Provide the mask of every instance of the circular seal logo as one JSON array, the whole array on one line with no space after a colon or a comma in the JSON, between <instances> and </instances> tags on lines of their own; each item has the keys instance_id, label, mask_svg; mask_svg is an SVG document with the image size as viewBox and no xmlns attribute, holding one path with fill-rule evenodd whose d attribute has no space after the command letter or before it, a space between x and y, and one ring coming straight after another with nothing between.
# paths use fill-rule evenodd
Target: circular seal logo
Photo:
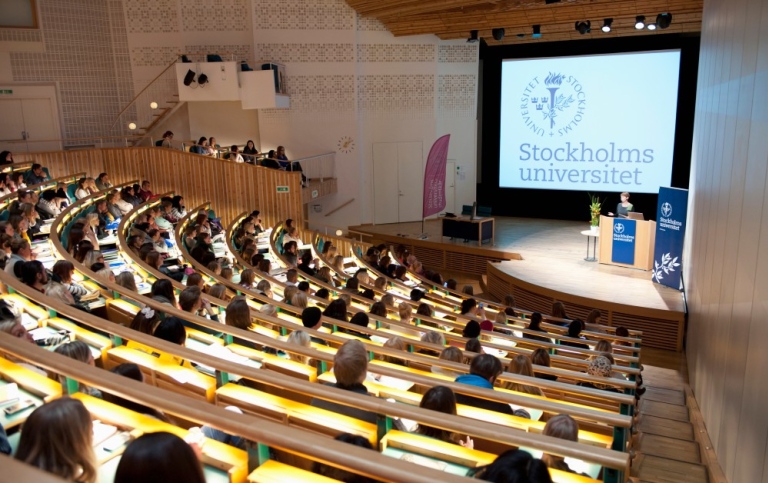
<instances>
[{"instance_id":1,"label":"circular seal logo","mask_svg":"<svg viewBox=\"0 0 768 483\"><path fill-rule=\"evenodd\" d=\"M620 234L624 233L624 231L625 229L623 224L621 223L615 223L614 226L614 231L615 233Z\"/></svg>"},{"instance_id":2,"label":"circular seal logo","mask_svg":"<svg viewBox=\"0 0 768 483\"><path fill-rule=\"evenodd\" d=\"M548 75L535 77L525 86L521 99L521 115L525 126L538 136L562 137L576 129L583 120L587 106L584 87L575 76L549 71Z\"/></svg>"},{"instance_id":3,"label":"circular seal logo","mask_svg":"<svg viewBox=\"0 0 768 483\"><path fill-rule=\"evenodd\" d=\"M672 213L672 205L668 202L664 202L666 203L663 203L661 208L662 214L665 217L669 217Z\"/></svg>"}]
</instances>

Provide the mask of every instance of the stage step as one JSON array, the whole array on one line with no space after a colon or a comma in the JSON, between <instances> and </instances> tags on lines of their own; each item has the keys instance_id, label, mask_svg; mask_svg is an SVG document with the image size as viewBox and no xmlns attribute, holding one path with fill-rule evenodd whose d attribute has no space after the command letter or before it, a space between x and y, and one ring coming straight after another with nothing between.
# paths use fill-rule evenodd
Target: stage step
<instances>
[{"instance_id":1,"label":"stage step","mask_svg":"<svg viewBox=\"0 0 768 483\"><path fill-rule=\"evenodd\" d=\"M702 453L690 418L690 413L686 398L687 368L682 354L650 349L644 349L642 362L644 366L643 377L646 390L638 406L637 433L633 439L634 457L632 461L630 480L634 483L709 483L709 470L702 462Z\"/></svg>"}]
</instances>

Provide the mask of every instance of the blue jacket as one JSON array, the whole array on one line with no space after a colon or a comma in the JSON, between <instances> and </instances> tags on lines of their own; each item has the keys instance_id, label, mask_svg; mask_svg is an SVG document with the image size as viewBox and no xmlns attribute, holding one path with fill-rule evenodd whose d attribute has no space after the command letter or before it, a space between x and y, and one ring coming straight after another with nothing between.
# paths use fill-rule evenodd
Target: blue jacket
<instances>
[{"instance_id":1,"label":"blue jacket","mask_svg":"<svg viewBox=\"0 0 768 483\"><path fill-rule=\"evenodd\" d=\"M471 374L465 374L459 376L455 381L455 382L488 389L493 389L493 385L489 381L482 377L477 375Z\"/></svg>"},{"instance_id":2,"label":"blue jacket","mask_svg":"<svg viewBox=\"0 0 768 483\"><path fill-rule=\"evenodd\" d=\"M508 404L456 393L456 403L471 406L505 414L514 414L512 409ZM458 377L454 382L470 385L475 387L493 390L493 385L486 379L478 375L469 374L465 374Z\"/></svg>"}]
</instances>

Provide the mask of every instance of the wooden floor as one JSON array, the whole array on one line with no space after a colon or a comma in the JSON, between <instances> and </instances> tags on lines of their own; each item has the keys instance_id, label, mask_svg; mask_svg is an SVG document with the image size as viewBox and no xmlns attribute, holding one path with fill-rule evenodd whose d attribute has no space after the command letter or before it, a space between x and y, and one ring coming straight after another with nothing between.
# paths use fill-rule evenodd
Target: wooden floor
<instances>
[{"instance_id":1,"label":"wooden floor","mask_svg":"<svg viewBox=\"0 0 768 483\"><path fill-rule=\"evenodd\" d=\"M499 269L524 282L576 296L633 306L640 306L665 311L684 312L684 302L681 292L653 283L649 272L585 261L587 245L587 237L579 233L588 228L586 222L503 217L495 217L496 231L495 244L483 246L520 254L523 259L499 263ZM380 225L363 225L348 228L356 231L413 237L422 235L422 222ZM467 245L461 241L440 237L440 223L436 220L429 220L424 225L424 231L432 241L441 241L448 244Z\"/></svg>"}]
</instances>

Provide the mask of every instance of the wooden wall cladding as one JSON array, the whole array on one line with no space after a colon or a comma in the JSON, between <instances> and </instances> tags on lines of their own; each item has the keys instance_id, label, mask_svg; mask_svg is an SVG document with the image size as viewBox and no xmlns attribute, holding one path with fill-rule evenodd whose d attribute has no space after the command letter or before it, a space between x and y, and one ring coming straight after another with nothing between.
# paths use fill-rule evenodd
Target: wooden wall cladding
<instances>
[{"instance_id":1,"label":"wooden wall cladding","mask_svg":"<svg viewBox=\"0 0 768 483\"><path fill-rule=\"evenodd\" d=\"M466 246L455 244L413 239L374 233L371 237L371 245L377 245L383 243L392 246L403 245L421 261L425 268L432 270L448 270L452 272L464 273L479 276L486 275L486 263L508 260L521 259L520 254L473 246Z\"/></svg>"},{"instance_id":2,"label":"wooden wall cladding","mask_svg":"<svg viewBox=\"0 0 768 483\"><path fill-rule=\"evenodd\" d=\"M520 281L498 269L490 262L488 266L487 285L489 293L495 298L501 300L508 294L512 294L518 307L547 314L551 313L553 301L563 302L569 317L585 319L588 313L595 308L602 312L602 323L612 326L623 326L631 330L639 330L643 332L643 346L676 351L682 351L685 323L684 314L670 311L667 316L661 316L657 310L650 316L648 310L642 307L631 308L625 305L614 304L598 299L586 299L561 292L556 292L546 287L538 287Z\"/></svg>"},{"instance_id":3,"label":"wooden wall cladding","mask_svg":"<svg viewBox=\"0 0 768 483\"><path fill-rule=\"evenodd\" d=\"M29 157L47 167L54 178L77 172L85 172L93 178L106 171L115 185L135 179L150 180L155 194L172 191L184 197L186 206L193 207L208 201L226 226L243 211L260 210L263 221L269 227L281 220L291 218L303 224L300 174L275 170L162 148L142 147L131 147L36 153Z\"/></svg>"}]
</instances>

